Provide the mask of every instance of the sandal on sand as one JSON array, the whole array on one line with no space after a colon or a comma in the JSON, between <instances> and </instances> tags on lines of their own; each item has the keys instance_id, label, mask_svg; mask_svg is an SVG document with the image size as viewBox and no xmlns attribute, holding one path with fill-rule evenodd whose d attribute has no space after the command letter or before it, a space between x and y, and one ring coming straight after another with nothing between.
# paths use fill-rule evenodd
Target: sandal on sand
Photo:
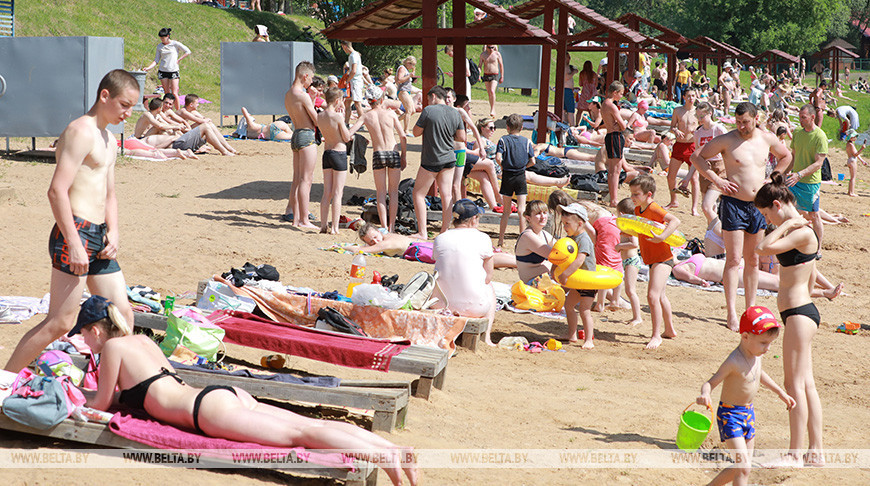
<instances>
[{"instance_id":1,"label":"sandal on sand","mask_svg":"<svg viewBox=\"0 0 870 486\"><path fill-rule=\"evenodd\" d=\"M679 187L674 187L673 192L683 195L685 197L689 197L690 193L688 189Z\"/></svg>"},{"instance_id":2,"label":"sandal on sand","mask_svg":"<svg viewBox=\"0 0 870 486\"><path fill-rule=\"evenodd\" d=\"M860 330L861 326L860 324L849 321L845 321L844 323L837 327L836 332L838 332L855 335Z\"/></svg>"}]
</instances>

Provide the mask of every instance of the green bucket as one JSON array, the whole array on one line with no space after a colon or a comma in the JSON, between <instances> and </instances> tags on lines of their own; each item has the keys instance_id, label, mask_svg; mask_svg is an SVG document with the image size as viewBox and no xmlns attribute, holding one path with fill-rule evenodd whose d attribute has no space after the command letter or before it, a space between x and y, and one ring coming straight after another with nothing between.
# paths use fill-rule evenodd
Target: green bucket
<instances>
[{"instance_id":1,"label":"green bucket","mask_svg":"<svg viewBox=\"0 0 870 486\"><path fill-rule=\"evenodd\" d=\"M679 449L688 452L696 451L705 440L712 426L711 419L702 413L688 410L691 405L691 403L684 411L681 417L676 440L676 444Z\"/></svg>"}]
</instances>

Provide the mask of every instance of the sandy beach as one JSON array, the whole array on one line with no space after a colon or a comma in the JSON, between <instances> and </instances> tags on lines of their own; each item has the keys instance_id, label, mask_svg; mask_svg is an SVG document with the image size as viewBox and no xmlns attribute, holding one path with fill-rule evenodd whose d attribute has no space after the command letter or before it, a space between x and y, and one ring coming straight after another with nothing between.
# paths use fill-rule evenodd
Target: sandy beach
<instances>
[{"instance_id":1,"label":"sandy beach","mask_svg":"<svg viewBox=\"0 0 870 486\"><path fill-rule=\"evenodd\" d=\"M596 347L590 352L566 345L567 352L527 353L480 346L476 354L462 348L450 361L444 390L435 390L429 401L412 397L405 429L382 435L399 444L425 449L673 449L680 414L739 340L725 325L724 293L668 286L679 336L652 352L644 350L651 328L645 296L646 283L639 283L645 323L630 329L630 310L595 313ZM335 242L356 242L356 232L344 229L338 237L300 230L281 220L290 188L291 152L289 143L233 141L241 156L204 155L198 160L147 161L119 159L116 174L121 240L119 260L128 284L148 285L164 295L194 292L198 281L247 263L275 265L284 284L342 291L347 284L351 256L318 250ZM826 227L820 271L833 283L845 282L844 294L833 301L815 300L823 319L813 345L816 382L824 409L824 442L827 450L866 448L866 423L870 423L870 401L866 393L870 364L866 356L870 327L870 281L864 281L870 267L867 240L870 184L858 182L859 198L847 197L845 185L822 185L822 207L833 213L843 213L852 223ZM50 265L46 244L54 221L46 194L55 163L0 157L0 187L13 187L14 195L0 202L0 226L5 230L0 255L5 270L0 295L42 297L49 289ZM702 468L639 469L628 467L576 469L462 468L423 470L426 484L704 484L718 472L712 465ZM27 485L101 483L124 485L169 483L206 485L287 483L287 476L262 471L163 469L0 469L0 482ZM753 470L751 482L757 484L870 484L870 471L852 468ZM762 389L756 399L757 449L784 448L788 445L788 414L774 393ZM565 331L566 322L499 310L493 329L493 339L519 335L541 343ZM366 372L289 356L287 368L347 378L410 379L409 375ZM80 444L2 432L2 448L49 450L87 447ZM371 258L368 267L385 275L399 274L400 282L432 266L390 258ZM45 316L40 314L21 325L0 325L0 361L6 362L21 336ZM344 198L375 195L371 170L360 176L349 174ZM673 212L683 221L680 229L689 237L704 235L705 219L689 215L689 200ZM780 336L764 359L764 369L780 384L783 379ZM254 366L266 352L229 345L229 355ZM409 164L402 177L414 177L420 162L420 137L409 140ZM528 103L498 103L499 117L513 113L531 114L535 100ZM319 218L322 176L318 157L310 211ZM845 320L866 324L856 337L833 332ZM844 153L833 149L830 156L833 173L847 173ZM510 285L517 280L516 270L496 270L494 279ZM658 203L667 204L666 179L656 175ZM488 107L484 100L473 100L473 118L482 117ZM776 310L775 297L759 297L757 303ZM496 240L498 226L483 225L482 229ZM344 206L343 215L358 216L360 208ZM505 246L512 250L517 230L512 228ZM704 447L717 445L718 433L712 432ZM859 166L859 178L867 178L867 168ZM627 197L629 188L621 186L619 196ZM319 480L297 484L325 484ZM388 483L383 473L378 484Z\"/></svg>"}]
</instances>

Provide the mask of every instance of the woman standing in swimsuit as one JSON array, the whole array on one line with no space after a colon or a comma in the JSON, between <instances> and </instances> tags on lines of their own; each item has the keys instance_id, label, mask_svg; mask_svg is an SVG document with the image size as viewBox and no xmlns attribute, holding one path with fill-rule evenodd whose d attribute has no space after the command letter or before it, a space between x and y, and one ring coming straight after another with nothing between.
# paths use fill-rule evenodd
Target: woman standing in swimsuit
<instances>
[{"instance_id":1,"label":"woman standing in swimsuit","mask_svg":"<svg viewBox=\"0 0 870 486\"><path fill-rule=\"evenodd\" d=\"M548 207L543 201L534 200L527 203L523 216L527 222L528 226L517 238L515 249L517 268L520 280L527 283L539 276L548 272L550 268L547 259L555 241L552 235L544 229L548 220Z\"/></svg>"},{"instance_id":2,"label":"woman standing in swimsuit","mask_svg":"<svg viewBox=\"0 0 870 486\"><path fill-rule=\"evenodd\" d=\"M171 28L164 28L159 31L158 35L160 42L156 49L155 59L147 66L143 68L143 71L147 71L153 67L158 65L158 77L165 93L170 93L175 96L174 107L175 111L179 109L179 82L180 78L179 71L179 62L189 55L192 51L182 43L170 39Z\"/></svg>"},{"instance_id":3,"label":"woman standing in swimsuit","mask_svg":"<svg viewBox=\"0 0 870 486\"><path fill-rule=\"evenodd\" d=\"M761 187L753 202L769 223L778 226L757 245L756 251L761 255L776 255L780 265L780 288L777 298L777 303L785 329L783 340L783 357L785 389L798 403L790 412L790 458L787 465L803 465L820 466L824 464L822 453L822 408L813 377L811 343L820 323L820 314L811 299L810 292L813 286L815 271L815 262L819 248L819 242L809 222L800 215L794 204L794 197L785 185L783 175L775 171L771 175L771 182ZM809 448L801 463L798 450L802 448L805 434L809 435Z\"/></svg>"},{"instance_id":4,"label":"woman standing in swimsuit","mask_svg":"<svg viewBox=\"0 0 870 486\"><path fill-rule=\"evenodd\" d=\"M114 304L100 296L92 296L82 305L76 325L68 335L81 333L85 342L93 352L100 355L98 390L87 402L87 406L100 410L107 410L113 404L116 386L122 388L117 401L130 407L143 409L154 418L172 425L196 430L206 436L280 447L303 447L315 449L352 449L371 452L371 457L384 459L380 464L395 485L401 484L403 471L412 485L417 483L418 471L400 460L413 449L398 446L374 434L347 423L308 418L280 408L260 403L244 390L228 386L210 386L200 389L187 385L178 376L157 345L144 335L132 335L128 325Z\"/></svg>"},{"instance_id":5,"label":"woman standing in swimsuit","mask_svg":"<svg viewBox=\"0 0 870 486\"><path fill-rule=\"evenodd\" d=\"M416 67L417 62L415 56L408 56L397 69L395 76L395 80L398 93L398 97L404 108L404 114L400 117L403 121L405 133L410 133L411 116L416 113L416 105L412 97L411 92L413 77Z\"/></svg>"}]
</instances>

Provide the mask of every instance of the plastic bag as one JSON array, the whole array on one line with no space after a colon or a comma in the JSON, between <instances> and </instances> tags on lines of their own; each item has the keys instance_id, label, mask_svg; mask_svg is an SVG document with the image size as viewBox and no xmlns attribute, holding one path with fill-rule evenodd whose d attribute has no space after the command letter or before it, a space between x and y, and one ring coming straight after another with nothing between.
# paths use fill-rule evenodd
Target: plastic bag
<instances>
[{"instance_id":1,"label":"plastic bag","mask_svg":"<svg viewBox=\"0 0 870 486\"><path fill-rule=\"evenodd\" d=\"M403 299L395 292L393 292L379 284L362 284L355 287L351 299L354 305L363 305L376 306L388 309L398 309L404 305L407 299Z\"/></svg>"}]
</instances>

